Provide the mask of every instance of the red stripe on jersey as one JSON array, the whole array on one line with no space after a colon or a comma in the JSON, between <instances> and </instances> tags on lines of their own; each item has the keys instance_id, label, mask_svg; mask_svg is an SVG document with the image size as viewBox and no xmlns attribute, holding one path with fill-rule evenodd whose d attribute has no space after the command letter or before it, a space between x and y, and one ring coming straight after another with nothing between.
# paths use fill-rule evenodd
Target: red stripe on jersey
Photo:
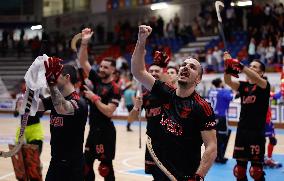
<instances>
[{"instance_id":1,"label":"red stripe on jersey","mask_svg":"<svg viewBox=\"0 0 284 181\"><path fill-rule=\"evenodd\" d=\"M80 98L79 94L75 91L71 94L72 98L72 99L79 100L80 100Z\"/></svg>"},{"instance_id":2,"label":"red stripe on jersey","mask_svg":"<svg viewBox=\"0 0 284 181\"><path fill-rule=\"evenodd\" d=\"M113 81L111 83L113 87L113 93L115 94L119 94L120 93L120 89L118 85Z\"/></svg>"},{"instance_id":3,"label":"red stripe on jersey","mask_svg":"<svg viewBox=\"0 0 284 181\"><path fill-rule=\"evenodd\" d=\"M206 115L209 116L213 113L211 108L209 104L197 94L195 94L194 97L196 101L200 104L205 112Z\"/></svg>"}]
</instances>

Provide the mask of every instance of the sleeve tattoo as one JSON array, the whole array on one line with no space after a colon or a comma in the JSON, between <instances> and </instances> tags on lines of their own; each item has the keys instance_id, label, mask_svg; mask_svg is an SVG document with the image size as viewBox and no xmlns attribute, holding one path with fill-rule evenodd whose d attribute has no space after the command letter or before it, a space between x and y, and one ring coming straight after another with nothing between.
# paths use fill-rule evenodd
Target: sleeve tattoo
<instances>
[{"instance_id":1,"label":"sleeve tattoo","mask_svg":"<svg viewBox=\"0 0 284 181\"><path fill-rule=\"evenodd\" d=\"M57 113L62 114L73 115L74 113L74 108L71 102L66 100L65 99L61 93L56 86L50 86L50 91L51 97L53 104L54 107L57 112Z\"/></svg>"}]
</instances>

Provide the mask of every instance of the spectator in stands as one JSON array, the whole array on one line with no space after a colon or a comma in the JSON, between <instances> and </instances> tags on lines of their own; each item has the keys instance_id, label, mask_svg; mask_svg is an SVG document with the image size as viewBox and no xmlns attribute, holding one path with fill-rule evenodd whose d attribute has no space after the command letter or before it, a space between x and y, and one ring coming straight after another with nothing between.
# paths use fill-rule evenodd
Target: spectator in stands
<instances>
[{"instance_id":1,"label":"spectator in stands","mask_svg":"<svg viewBox=\"0 0 284 181\"><path fill-rule=\"evenodd\" d=\"M274 48L273 44L271 40L269 42L269 46L267 47L265 51L266 55L265 57L266 59L266 63L269 63L270 64L274 62L275 55L276 51L275 46Z\"/></svg>"},{"instance_id":2,"label":"spectator in stands","mask_svg":"<svg viewBox=\"0 0 284 181\"><path fill-rule=\"evenodd\" d=\"M265 48L264 40L262 40L257 47L257 53L258 57L256 58L259 58L261 62L264 62L265 61L266 47Z\"/></svg>"},{"instance_id":3,"label":"spectator in stands","mask_svg":"<svg viewBox=\"0 0 284 181\"><path fill-rule=\"evenodd\" d=\"M167 36L170 38L174 38L175 37L174 24L172 19L170 19L170 20L167 24L166 28Z\"/></svg>"},{"instance_id":4,"label":"spectator in stands","mask_svg":"<svg viewBox=\"0 0 284 181\"><path fill-rule=\"evenodd\" d=\"M165 37L164 36L164 22L163 18L159 15L158 17L157 24L157 31L159 38Z\"/></svg>"},{"instance_id":5,"label":"spectator in stands","mask_svg":"<svg viewBox=\"0 0 284 181\"><path fill-rule=\"evenodd\" d=\"M256 43L254 38L251 38L248 49L249 61L250 63L254 58L255 60L256 48Z\"/></svg>"},{"instance_id":6,"label":"spectator in stands","mask_svg":"<svg viewBox=\"0 0 284 181\"><path fill-rule=\"evenodd\" d=\"M179 33L180 22L180 18L176 12L174 19L173 24L174 22L174 28L175 36L178 37Z\"/></svg>"},{"instance_id":7,"label":"spectator in stands","mask_svg":"<svg viewBox=\"0 0 284 181\"><path fill-rule=\"evenodd\" d=\"M220 72L222 69L222 56L223 52L222 50L217 47L219 46L215 46L214 49L213 53L212 54L214 60L215 58L216 64L215 70L218 72Z\"/></svg>"}]
</instances>

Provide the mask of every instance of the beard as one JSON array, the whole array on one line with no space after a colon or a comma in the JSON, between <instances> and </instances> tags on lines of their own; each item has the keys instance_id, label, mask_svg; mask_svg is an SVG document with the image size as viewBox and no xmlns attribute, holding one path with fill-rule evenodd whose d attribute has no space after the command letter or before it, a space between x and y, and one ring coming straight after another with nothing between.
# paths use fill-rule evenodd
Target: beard
<instances>
[{"instance_id":1,"label":"beard","mask_svg":"<svg viewBox=\"0 0 284 181\"><path fill-rule=\"evenodd\" d=\"M188 82L183 81L179 80L177 81L179 86L182 88L187 88L188 86Z\"/></svg>"},{"instance_id":2,"label":"beard","mask_svg":"<svg viewBox=\"0 0 284 181\"><path fill-rule=\"evenodd\" d=\"M108 79L110 76L110 74L106 74L105 72L99 72L99 74L98 74L101 79Z\"/></svg>"},{"instance_id":3,"label":"beard","mask_svg":"<svg viewBox=\"0 0 284 181\"><path fill-rule=\"evenodd\" d=\"M194 85L195 84L194 81L191 80L190 82L179 80L177 82L179 87L183 89L187 89Z\"/></svg>"}]
</instances>

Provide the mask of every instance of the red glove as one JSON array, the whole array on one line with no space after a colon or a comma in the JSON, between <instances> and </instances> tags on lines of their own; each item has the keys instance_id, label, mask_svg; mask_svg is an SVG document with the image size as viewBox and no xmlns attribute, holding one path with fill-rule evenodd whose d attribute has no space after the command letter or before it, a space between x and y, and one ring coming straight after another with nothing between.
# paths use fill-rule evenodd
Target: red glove
<instances>
[{"instance_id":1,"label":"red glove","mask_svg":"<svg viewBox=\"0 0 284 181\"><path fill-rule=\"evenodd\" d=\"M166 68L170 60L170 58L165 52L155 51L154 58L154 64L155 64L163 68Z\"/></svg>"},{"instance_id":2,"label":"red glove","mask_svg":"<svg viewBox=\"0 0 284 181\"><path fill-rule=\"evenodd\" d=\"M225 59L225 73L229 74L235 77L239 78L238 74L243 70L244 66L238 59L234 59L230 58L231 59Z\"/></svg>"},{"instance_id":3,"label":"red glove","mask_svg":"<svg viewBox=\"0 0 284 181\"><path fill-rule=\"evenodd\" d=\"M204 181L204 178L201 176L197 174L196 174L193 176L189 177L188 181Z\"/></svg>"},{"instance_id":4,"label":"red glove","mask_svg":"<svg viewBox=\"0 0 284 181\"><path fill-rule=\"evenodd\" d=\"M54 57L50 57L49 56L48 61L44 61L44 63L46 71L45 75L48 85L52 86L56 84L59 76L61 73L63 69L63 65L61 64L62 60L58 58Z\"/></svg>"}]
</instances>

